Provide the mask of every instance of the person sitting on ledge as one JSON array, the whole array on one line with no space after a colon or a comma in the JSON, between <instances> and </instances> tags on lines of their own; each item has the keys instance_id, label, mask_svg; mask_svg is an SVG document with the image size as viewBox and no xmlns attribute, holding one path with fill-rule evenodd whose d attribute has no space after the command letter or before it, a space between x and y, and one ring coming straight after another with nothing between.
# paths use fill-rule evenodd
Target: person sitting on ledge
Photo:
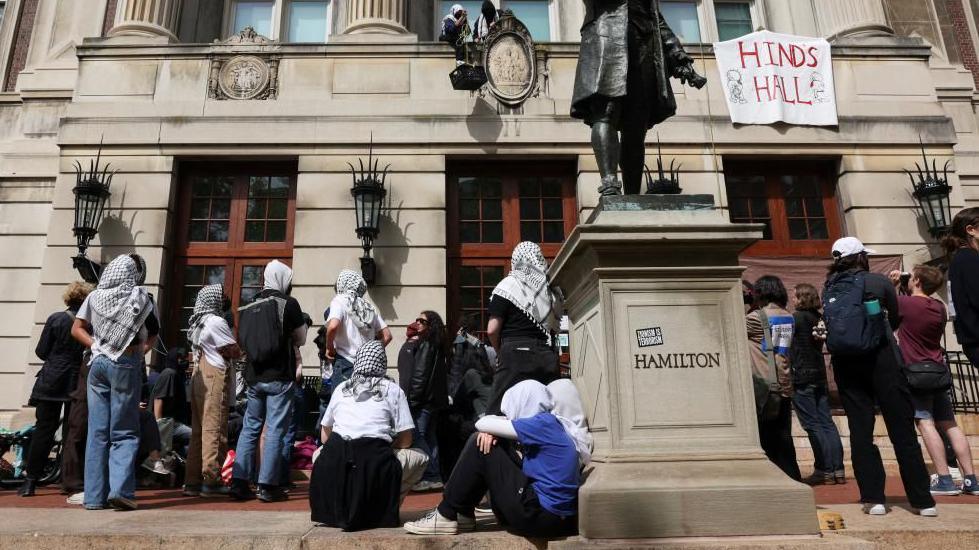
<instances>
[{"instance_id":1,"label":"person sitting on ledge","mask_svg":"<svg viewBox=\"0 0 979 550\"><path fill-rule=\"evenodd\" d=\"M553 537L570 536L577 533L577 512L580 466L590 459L591 439L584 424L582 408L573 384L569 390L562 381L553 394L540 382L525 379L504 393L502 408L505 416L485 416L476 423L479 432L469 439L449 479L438 507L419 520L403 525L407 532L422 535L452 535L475 528L475 508L488 489L492 497L492 508L501 525L517 535L535 537Z\"/></svg>"}]
</instances>

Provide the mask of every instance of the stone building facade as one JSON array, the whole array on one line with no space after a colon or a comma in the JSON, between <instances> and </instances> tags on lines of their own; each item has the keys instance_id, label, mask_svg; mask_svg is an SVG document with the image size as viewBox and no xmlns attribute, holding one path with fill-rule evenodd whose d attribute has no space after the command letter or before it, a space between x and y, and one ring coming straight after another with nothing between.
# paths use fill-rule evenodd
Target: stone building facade
<instances>
[{"instance_id":1,"label":"stone building facade","mask_svg":"<svg viewBox=\"0 0 979 550\"><path fill-rule=\"evenodd\" d=\"M379 278L369 294L398 336L426 308L457 320L462 313L481 311L517 240L539 240L554 255L568 231L596 205L599 180L586 127L568 115L584 10L580 1L503 0L534 32L541 66L539 88L522 106L505 106L490 94L453 91L446 76L455 66L452 49L436 40L446 2L391 0L0 0L0 358L0 418L24 407L39 363L32 350L46 316L59 308L62 288L79 275L72 269L74 164L100 156L116 172L105 219L87 254L102 263L121 253L138 252L148 260L148 285L158 300L167 344L174 346L196 287L207 281L224 281L240 305L252 295L266 260L281 257L295 268L294 294L319 326L339 269L360 265L348 164L371 153L388 168L388 202L374 249ZM709 84L702 90L676 88L679 114L656 129L665 162L677 161L685 193L709 193L733 218L768 222L770 237L746 253L745 264L777 272L786 265L821 266L834 237L851 233L905 267L935 258L939 252L919 214L905 173L923 154L950 167L953 209L979 205L979 134L977 115L977 0L660 0ZM730 122L709 43L759 28L790 34L828 37L833 43L839 127L735 126ZM305 365L315 368L315 351L307 345ZM655 166L656 148L649 148L648 163ZM260 36L238 32L252 25Z\"/></svg>"}]
</instances>

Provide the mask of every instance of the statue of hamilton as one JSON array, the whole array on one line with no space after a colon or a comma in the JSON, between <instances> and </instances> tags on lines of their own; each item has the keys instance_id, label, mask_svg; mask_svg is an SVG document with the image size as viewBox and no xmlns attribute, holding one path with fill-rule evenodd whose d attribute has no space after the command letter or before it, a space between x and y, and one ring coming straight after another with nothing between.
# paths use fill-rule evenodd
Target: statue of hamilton
<instances>
[{"instance_id":1,"label":"statue of hamilton","mask_svg":"<svg viewBox=\"0 0 979 550\"><path fill-rule=\"evenodd\" d=\"M639 194L642 180L645 155L645 139L648 130L675 114L677 106L669 81L671 76L699 89L706 85L707 80L693 69L693 61L663 18L659 8L660 0L584 0L586 9L585 22L581 31L580 55L577 67L571 111L571 117L583 119L592 129L591 139L602 181L599 191L603 196L620 194L622 186L617 177L617 167L621 166L625 194Z\"/></svg>"}]
</instances>

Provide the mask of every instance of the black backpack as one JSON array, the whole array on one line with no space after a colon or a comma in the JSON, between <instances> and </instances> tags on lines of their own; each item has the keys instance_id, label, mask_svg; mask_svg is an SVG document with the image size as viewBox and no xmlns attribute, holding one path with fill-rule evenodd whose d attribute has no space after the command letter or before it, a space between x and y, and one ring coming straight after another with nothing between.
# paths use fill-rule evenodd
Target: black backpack
<instances>
[{"instance_id":1,"label":"black backpack","mask_svg":"<svg viewBox=\"0 0 979 550\"><path fill-rule=\"evenodd\" d=\"M239 342L249 362L256 363L268 361L285 345L285 336L283 332L284 311L286 302L284 298L272 296L257 300L239 309Z\"/></svg>"},{"instance_id":2,"label":"black backpack","mask_svg":"<svg viewBox=\"0 0 979 550\"><path fill-rule=\"evenodd\" d=\"M887 341L884 312L870 316L864 304L866 292L865 287L866 272L842 272L834 275L826 282L823 295L824 318L827 329L827 348L831 354L848 355L862 355L875 352Z\"/></svg>"}]
</instances>

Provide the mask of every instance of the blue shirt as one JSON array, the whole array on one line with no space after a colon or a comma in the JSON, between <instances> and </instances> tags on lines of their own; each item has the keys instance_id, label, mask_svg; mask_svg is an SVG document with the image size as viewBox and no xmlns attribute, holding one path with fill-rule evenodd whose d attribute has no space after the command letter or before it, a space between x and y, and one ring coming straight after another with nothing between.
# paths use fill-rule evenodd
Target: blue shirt
<instances>
[{"instance_id":1,"label":"blue shirt","mask_svg":"<svg viewBox=\"0 0 979 550\"><path fill-rule=\"evenodd\" d=\"M531 479L531 484L543 509L557 516L568 517L577 515L577 497L580 480L577 449L555 416L545 412L529 418L514 420L513 425L524 453L522 469L525 475Z\"/></svg>"}]
</instances>

